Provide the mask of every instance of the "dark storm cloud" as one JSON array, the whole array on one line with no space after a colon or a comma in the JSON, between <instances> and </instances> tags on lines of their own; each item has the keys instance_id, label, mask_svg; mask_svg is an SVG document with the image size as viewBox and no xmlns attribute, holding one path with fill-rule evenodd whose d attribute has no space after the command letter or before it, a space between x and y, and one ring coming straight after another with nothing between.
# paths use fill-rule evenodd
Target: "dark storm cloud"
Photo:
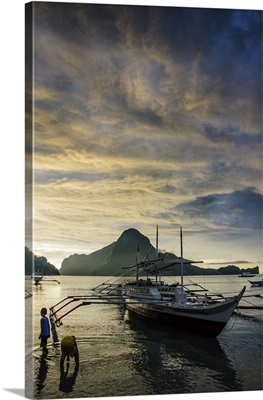
<instances>
[{"instance_id":1,"label":"dark storm cloud","mask_svg":"<svg viewBox=\"0 0 263 400\"><path fill-rule=\"evenodd\" d=\"M262 195L258 193L257 194L253 188L250 189L242 190L227 194L213 194L197 198L197 199L185 204L179 205L177 209L189 217L195 218L196 217L206 219L218 225L228 226L232 228L239 228L262 229Z\"/></svg>"},{"instance_id":2,"label":"dark storm cloud","mask_svg":"<svg viewBox=\"0 0 263 400\"><path fill-rule=\"evenodd\" d=\"M236 128L229 125L225 127L218 128L214 126L209 124L204 124L204 134L207 139L211 142L218 143L222 142L227 144L235 143L239 145L244 145L248 146L253 145L261 146L262 142L262 134L260 133L253 135L253 141L251 141L251 135L245 132L241 132Z\"/></svg>"},{"instance_id":3,"label":"dark storm cloud","mask_svg":"<svg viewBox=\"0 0 263 400\"><path fill-rule=\"evenodd\" d=\"M135 109L131 111L131 114L139 124L142 123L146 123L150 125L152 125L156 127L161 126L162 118L153 111L154 110L149 109L145 108L147 109L139 109L135 110Z\"/></svg>"},{"instance_id":4,"label":"dark storm cloud","mask_svg":"<svg viewBox=\"0 0 263 400\"><path fill-rule=\"evenodd\" d=\"M249 92L255 107L259 107L257 100L260 86L258 80L260 65L260 32L259 13L255 12L248 15L229 10L223 10L159 7L119 6L76 4L61 5L57 4L40 3L35 6L39 13L38 28L43 37L48 31L52 45L52 36L58 39L57 57L58 63L53 60L52 66L45 65L50 57L42 51L40 55L36 53L36 67L41 69L41 76L45 86L72 96L64 99L74 107L78 107L73 93L82 94L82 101L87 103L86 116L117 113L119 119L126 118L139 124L147 122L158 125L168 126L172 123L168 120L174 116L188 90L195 94L195 102L200 102L215 89L229 102L228 96L234 97L238 94L245 96ZM177 74L176 66L183 66L186 70L181 74L185 81L185 87L177 88L172 86ZM214 105L210 104L207 109L216 116L222 116L222 104ZM235 115L239 105L231 105L231 115ZM100 104L94 104L95 99L94 94L99 95ZM162 105L164 96L168 96L169 104ZM68 43L74 43L77 48L71 50ZM82 58L82 66L78 65L77 58ZM139 85L144 85L144 94ZM197 77L192 77L194 69ZM181 107L180 115L185 111ZM228 110L225 117L230 117ZM137 68L141 63L141 71ZM249 108L245 114L251 113ZM198 76L203 77L199 82ZM174 65L171 70L171 61Z\"/></svg>"}]
</instances>

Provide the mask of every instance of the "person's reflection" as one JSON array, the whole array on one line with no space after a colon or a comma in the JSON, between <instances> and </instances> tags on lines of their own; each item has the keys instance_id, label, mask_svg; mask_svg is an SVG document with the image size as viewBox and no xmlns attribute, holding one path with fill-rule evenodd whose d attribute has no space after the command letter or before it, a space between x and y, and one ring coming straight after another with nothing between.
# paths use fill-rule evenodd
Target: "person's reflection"
<instances>
[{"instance_id":1,"label":"person's reflection","mask_svg":"<svg viewBox=\"0 0 263 400\"><path fill-rule=\"evenodd\" d=\"M68 373L69 369L69 362L67 362L65 372L63 367L60 371L60 381L59 390L63 392L71 392L75 383L79 368L76 364L73 374L70 374Z\"/></svg>"},{"instance_id":2,"label":"person's reflection","mask_svg":"<svg viewBox=\"0 0 263 400\"><path fill-rule=\"evenodd\" d=\"M43 389L45 380L46 380L48 369L48 363L45 357L43 355L40 359L40 365L38 375L36 379L36 387L38 392L39 392Z\"/></svg>"}]
</instances>

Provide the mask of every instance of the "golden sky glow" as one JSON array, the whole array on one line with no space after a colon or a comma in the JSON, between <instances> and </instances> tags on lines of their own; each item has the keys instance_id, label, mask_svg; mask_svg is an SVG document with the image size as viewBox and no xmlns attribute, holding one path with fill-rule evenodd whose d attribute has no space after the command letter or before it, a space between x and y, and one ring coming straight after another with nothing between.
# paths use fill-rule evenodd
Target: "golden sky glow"
<instances>
[{"instance_id":1,"label":"golden sky glow","mask_svg":"<svg viewBox=\"0 0 263 400\"><path fill-rule=\"evenodd\" d=\"M75 253L88 254L117 240L122 231L131 227L138 229L154 243L155 225L159 224L161 248L171 252L178 240L180 225L184 228L186 241L200 259L216 265L243 261L242 267L261 265L262 229L262 92L262 11L99 5L49 3L34 4L34 59L33 204L34 230L33 241L27 236L27 245L38 255L42 255L59 268L64 258Z\"/></svg>"}]
</instances>

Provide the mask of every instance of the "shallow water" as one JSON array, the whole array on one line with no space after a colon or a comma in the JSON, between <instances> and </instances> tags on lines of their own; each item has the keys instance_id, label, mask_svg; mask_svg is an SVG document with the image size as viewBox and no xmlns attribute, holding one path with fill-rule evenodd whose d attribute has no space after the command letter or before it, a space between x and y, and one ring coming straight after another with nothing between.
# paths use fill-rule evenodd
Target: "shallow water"
<instances>
[{"instance_id":1,"label":"shallow water","mask_svg":"<svg viewBox=\"0 0 263 400\"><path fill-rule=\"evenodd\" d=\"M31 282L26 280L26 288L34 295L25 300L26 308L29 312L25 317L29 332L32 321L32 332L33 348L30 339L26 345L26 379L28 384L32 383L34 397L39 399L123 396L187 393L241 391L262 390L262 310L239 310L243 314L232 317L223 332L215 339L174 329L168 326L160 326L156 322L140 318L129 312L121 305L108 305L96 304L80 307L63 319L63 325L56 329L59 341L66 335L76 335L80 356L80 364L79 371L74 371L74 358L69 362L67 377L60 376L60 347L52 345L52 338L49 339L49 354L47 358L42 358L38 339L41 307L51 307L69 295L83 295L92 294L91 289L101 282L106 281L107 277L72 277L62 276L57 278L61 283L43 281L41 285L31 287ZM221 277L207 276L204 281L199 277L192 278L213 291L237 293L243 285L247 285L247 294L262 294L262 288L252 288L245 278L219 276ZM242 304L260 304L263 299L248 297Z\"/></svg>"}]
</instances>

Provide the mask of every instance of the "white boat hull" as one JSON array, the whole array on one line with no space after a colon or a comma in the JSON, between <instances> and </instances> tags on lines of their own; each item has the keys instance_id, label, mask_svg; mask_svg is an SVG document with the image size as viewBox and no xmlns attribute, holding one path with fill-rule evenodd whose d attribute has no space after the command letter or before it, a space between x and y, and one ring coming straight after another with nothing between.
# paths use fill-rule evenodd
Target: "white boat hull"
<instances>
[{"instance_id":1,"label":"white boat hull","mask_svg":"<svg viewBox=\"0 0 263 400\"><path fill-rule=\"evenodd\" d=\"M219 303L208 305L188 304L190 303L179 304L176 302L165 302L159 301L153 302L147 299L126 298L127 309L139 315L164 322L177 326L179 328L184 328L210 336L216 337L222 330L232 315L243 293L243 289L239 295Z\"/></svg>"}]
</instances>

